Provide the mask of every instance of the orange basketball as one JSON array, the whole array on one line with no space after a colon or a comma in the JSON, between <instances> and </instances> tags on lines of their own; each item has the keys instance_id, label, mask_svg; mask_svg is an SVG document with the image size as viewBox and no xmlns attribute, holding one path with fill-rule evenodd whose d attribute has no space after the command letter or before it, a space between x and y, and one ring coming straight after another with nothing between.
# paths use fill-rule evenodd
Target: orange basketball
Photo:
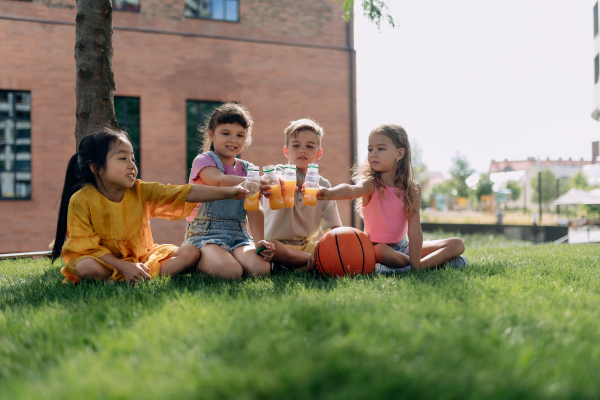
<instances>
[{"instance_id":1,"label":"orange basketball","mask_svg":"<svg viewBox=\"0 0 600 400\"><path fill-rule=\"evenodd\" d=\"M366 274L371 274L375 266L375 253L374 248L369 238L360 230L350 227L340 227L327 232L321 239L316 247L315 252L316 269L324 276L332 276L341 277L349 275Z\"/></svg>"}]
</instances>

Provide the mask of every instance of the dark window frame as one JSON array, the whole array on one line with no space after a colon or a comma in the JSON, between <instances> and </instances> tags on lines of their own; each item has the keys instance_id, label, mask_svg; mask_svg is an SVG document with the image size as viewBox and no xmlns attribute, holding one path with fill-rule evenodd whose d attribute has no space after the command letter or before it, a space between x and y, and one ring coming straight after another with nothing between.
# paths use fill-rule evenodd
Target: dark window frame
<instances>
[{"instance_id":1,"label":"dark window frame","mask_svg":"<svg viewBox=\"0 0 600 400\"><path fill-rule=\"evenodd\" d=\"M209 17L204 17L187 15L187 2L184 0L185 4L184 5L185 9L184 10L184 14L185 18L213 21L222 22L236 23L240 23L240 0L222 0L224 5L224 9L223 13L225 17L226 15L227 5L228 1L236 1L237 5L236 9L237 18L236 20L222 19L217 19ZM205 0L209 3L208 7L209 9L213 0ZM190 0L193 1L202 1L200 0Z\"/></svg>"},{"instance_id":2,"label":"dark window frame","mask_svg":"<svg viewBox=\"0 0 600 400\"><path fill-rule=\"evenodd\" d=\"M113 11L127 12L136 13L140 13L141 11L141 0L140 0L140 4L138 6L137 10L132 10L115 8L115 0L111 0L112 8L113 6Z\"/></svg>"},{"instance_id":3,"label":"dark window frame","mask_svg":"<svg viewBox=\"0 0 600 400\"><path fill-rule=\"evenodd\" d=\"M594 57L594 85L598 83L598 78L600 78L600 54L597 54L595 59Z\"/></svg>"},{"instance_id":4,"label":"dark window frame","mask_svg":"<svg viewBox=\"0 0 600 400\"><path fill-rule=\"evenodd\" d=\"M33 157L31 151L32 144L31 131L31 106L32 102L31 97L31 92L22 90L0 90L1 94L13 93L12 101L9 105L10 109L8 118L0 115L0 120L7 121L13 121L14 136L13 143L9 144L0 139L0 146L10 146L14 149L13 154L13 167L11 171L0 170L0 173L13 172L13 197L4 197L2 193L1 186L2 182L0 177L0 201L19 201L32 199L32 161ZM21 172L29 172L29 192L27 196L17 197L17 181L17 174ZM28 118L19 117L17 113L16 93L23 94L27 94L29 101L29 114ZM24 160L17 160L17 151L19 147L29 147L29 152L28 169L22 169L17 166L22 165ZM18 137L17 123L23 121L29 122L29 137ZM17 143L19 139L28 139L28 143Z\"/></svg>"},{"instance_id":5,"label":"dark window frame","mask_svg":"<svg viewBox=\"0 0 600 400\"><path fill-rule=\"evenodd\" d=\"M599 13L598 6L598 2L596 2L594 6L594 37L596 37L598 35L599 31L599 16L598 11Z\"/></svg>"},{"instance_id":6,"label":"dark window frame","mask_svg":"<svg viewBox=\"0 0 600 400\"><path fill-rule=\"evenodd\" d=\"M195 100L188 99L186 102L186 166L188 177L191 171L192 162L197 155L201 154L203 143L201 139L201 135L199 128L203 127L207 120L215 109L224 103L221 101ZM195 107L195 120L190 121L190 106ZM202 105L208 106L211 111L202 112L201 107ZM189 145L195 141L195 145Z\"/></svg>"},{"instance_id":7,"label":"dark window frame","mask_svg":"<svg viewBox=\"0 0 600 400\"><path fill-rule=\"evenodd\" d=\"M138 143L131 143L134 150L138 172L137 178L141 180L141 108L141 101L140 97L132 96L114 96L115 115L117 115L117 102L122 102L122 110L121 111L124 118L119 119L117 116L117 123L120 129L122 129L128 132L130 127L138 127ZM137 104L138 112L137 121L129 121L128 116L128 100L137 100Z\"/></svg>"}]
</instances>

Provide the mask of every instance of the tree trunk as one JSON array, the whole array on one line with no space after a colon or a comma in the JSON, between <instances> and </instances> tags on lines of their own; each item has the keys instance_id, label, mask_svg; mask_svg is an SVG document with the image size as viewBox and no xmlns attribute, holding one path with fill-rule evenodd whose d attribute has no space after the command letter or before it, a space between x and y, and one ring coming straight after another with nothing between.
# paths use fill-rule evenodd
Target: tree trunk
<instances>
[{"instance_id":1,"label":"tree trunk","mask_svg":"<svg viewBox=\"0 0 600 400\"><path fill-rule=\"evenodd\" d=\"M96 129L103 126L118 127L114 109L114 94L115 86L112 65L113 48L112 43L112 5L111 0L77 0L76 33L75 55L77 76L76 81L76 129L75 133L77 149L82 138L91 133Z\"/></svg>"}]
</instances>

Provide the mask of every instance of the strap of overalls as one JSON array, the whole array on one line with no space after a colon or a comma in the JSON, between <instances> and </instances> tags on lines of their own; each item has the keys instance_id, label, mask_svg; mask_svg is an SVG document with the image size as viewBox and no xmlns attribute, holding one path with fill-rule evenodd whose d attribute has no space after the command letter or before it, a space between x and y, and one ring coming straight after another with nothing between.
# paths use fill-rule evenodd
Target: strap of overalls
<instances>
[{"instance_id":1,"label":"strap of overalls","mask_svg":"<svg viewBox=\"0 0 600 400\"><path fill-rule=\"evenodd\" d=\"M207 154L215 161L217 168L220 172L224 173L224 167L222 162L218 156L217 154L212 151L208 151ZM249 166L249 162L245 161L246 160L237 159L240 163L241 161L244 172L248 173L247 172Z\"/></svg>"}]
</instances>

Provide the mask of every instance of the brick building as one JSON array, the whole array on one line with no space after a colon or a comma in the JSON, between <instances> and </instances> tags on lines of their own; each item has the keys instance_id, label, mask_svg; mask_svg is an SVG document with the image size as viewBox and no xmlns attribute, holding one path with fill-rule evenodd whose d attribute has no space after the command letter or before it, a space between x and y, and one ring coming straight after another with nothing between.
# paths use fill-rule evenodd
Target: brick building
<instances>
[{"instance_id":1,"label":"brick building","mask_svg":"<svg viewBox=\"0 0 600 400\"><path fill-rule=\"evenodd\" d=\"M355 83L352 26L342 20L340 6L329 0L113 0L113 66L116 84L115 107L120 125L127 127L139 152L141 179L176 184L186 183L188 178L187 161L197 153L196 127L205 112L223 100L237 100L248 107L255 121L253 143L241 156L259 165L282 162L283 130L291 120L306 117L316 119L325 129L324 156L320 164L322 174L335 184L349 181L351 160L355 159ZM75 149L75 0L0 0L0 173L2 180L0 195L0 253L44 250L54 237L57 206L67 161ZM179 244L183 238L184 224L179 221L152 220L155 241ZM348 226L354 221L350 202L341 201L339 207L343 223Z\"/></svg>"}]
</instances>

